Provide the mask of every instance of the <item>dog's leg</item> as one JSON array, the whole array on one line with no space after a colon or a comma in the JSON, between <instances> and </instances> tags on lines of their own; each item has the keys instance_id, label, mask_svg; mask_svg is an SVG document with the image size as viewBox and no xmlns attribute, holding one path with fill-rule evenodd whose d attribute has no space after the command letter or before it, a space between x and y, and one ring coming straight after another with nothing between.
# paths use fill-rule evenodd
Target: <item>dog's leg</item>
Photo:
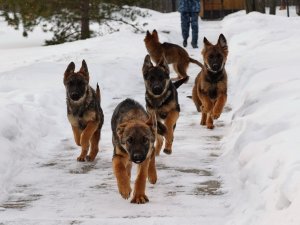
<instances>
[{"instance_id":1,"label":"dog's leg","mask_svg":"<svg viewBox=\"0 0 300 225\"><path fill-rule=\"evenodd\" d=\"M196 83L193 87L192 92L192 99L195 105L198 112L201 112L201 106L202 104L198 96L197 92L197 88Z\"/></svg>"},{"instance_id":2,"label":"dog's leg","mask_svg":"<svg viewBox=\"0 0 300 225\"><path fill-rule=\"evenodd\" d=\"M170 113L169 111L167 118L165 120L165 124L167 128L167 132L165 136L165 140L166 138L164 153L169 154L173 153L172 152L172 145L174 137L174 128L177 120L179 116L179 112L177 111L171 111Z\"/></svg>"},{"instance_id":3,"label":"dog's leg","mask_svg":"<svg viewBox=\"0 0 300 225\"><path fill-rule=\"evenodd\" d=\"M129 178L130 181L131 175L132 164L129 160L126 167L127 174Z\"/></svg>"},{"instance_id":4,"label":"dog's leg","mask_svg":"<svg viewBox=\"0 0 300 225\"><path fill-rule=\"evenodd\" d=\"M177 78L171 78L172 81L175 81L180 79L180 72L178 70L178 64L177 63L173 63L173 68L177 75Z\"/></svg>"},{"instance_id":5,"label":"dog's leg","mask_svg":"<svg viewBox=\"0 0 300 225\"><path fill-rule=\"evenodd\" d=\"M202 112L202 115L200 125L204 125L202 126L206 125L207 115L207 113Z\"/></svg>"},{"instance_id":6,"label":"dog's leg","mask_svg":"<svg viewBox=\"0 0 300 225\"><path fill-rule=\"evenodd\" d=\"M202 104L201 111L205 113L209 113L211 110L212 112L213 104L208 96L204 95L200 95L200 100Z\"/></svg>"},{"instance_id":7,"label":"dog's leg","mask_svg":"<svg viewBox=\"0 0 300 225\"><path fill-rule=\"evenodd\" d=\"M208 129L213 129L214 128L212 114L210 111L209 113L207 113L206 125Z\"/></svg>"},{"instance_id":8,"label":"dog's leg","mask_svg":"<svg viewBox=\"0 0 300 225\"><path fill-rule=\"evenodd\" d=\"M148 172L148 179L151 184L155 184L157 180L157 175L155 161L155 151L152 151L150 159L149 167Z\"/></svg>"},{"instance_id":9,"label":"dog's leg","mask_svg":"<svg viewBox=\"0 0 300 225\"><path fill-rule=\"evenodd\" d=\"M163 136L162 136L158 134L157 134L155 146L155 154L158 156L160 153L163 143Z\"/></svg>"},{"instance_id":10,"label":"dog's leg","mask_svg":"<svg viewBox=\"0 0 300 225\"><path fill-rule=\"evenodd\" d=\"M215 119L219 118L222 112L222 111L227 99L227 96L223 94L224 95L219 96L213 108L212 115L213 119Z\"/></svg>"},{"instance_id":11,"label":"dog's leg","mask_svg":"<svg viewBox=\"0 0 300 225\"><path fill-rule=\"evenodd\" d=\"M184 62L177 62L179 63L174 63L173 66L174 69L177 74L178 77L177 78L178 80L184 78L188 76L186 72L188 67L188 63Z\"/></svg>"},{"instance_id":12,"label":"dog's leg","mask_svg":"<svg viewBox=\"0 0 300 225\"><path fill-rule=\"evenodd\" d=\"M181 61L183 62L179 62L177 65L177 67L179 78L180 79L187 77L188 77L187 73L186 73L188 66L189 63L185 61Z\"/></svg>"},{"instance_id":13,"label":"dog's leg","mask_svg":"<svg viewBox=\"0 0 300 225\"><path fill-rule=\"evenodd\" d=\"M137 178L136 178L133 196L131 203L143 204L149 201L148 197L145 195L146 181L146 180L148 176L149 163L150 159L148 158L147 158L140 164L138 166Z\"/></svg>"},{"instance_id":14,"label":"dog's leg","mask_svg":"<svg viewBox=\"0 0 300 225\"><path fill-rule=\"evenodd\" d=\"M130 196L131 191L130 182L130 178L128 175L128 170L127 172L128 167L127 167L129 162L128 157L124 157L119 155L115 155L113 158L112 162L113 164L113 169L117 182L119 192L124 199L128 199Z\"/></svg>"},{"instance_id":15,"label":"dog's leg","mask_svg":"<svg viewBox=\"0 0 300 225\"><path fill-rule=\"evenodd\" d=\"M98 144L99 146L100 134L100 129L97 129L94 133L92 137L90 142L91 144L91 148L89 154L86 158L88 161L93 161L97 155L98 151L99 151L99 147Z\"/></svg>"},{"instance_id":16,"label":"dog's leg","mask_svg":"<svg viewBox=\"0 0 300 225\"><path fill-rule=\"evenodd\" d=\"M77 127L72 126L72 129L74 137L75 142L78 146L82 146L80 144L80 136L81 134L79 128Z\"/></svg>"},{"instance_id":17,"label":"dog's leg","mask_svg":"<svg viewBox=\"0 0 300 225\"><path fill-rule=\"evenodd\" d=\"M88 152L89 147L89 143L93 134L94 134L99 125L99 123L94 121L89 121L85 129L83 131L80 138L80 142L82 149L80 156L76 159L79 161L85 161L85 158Z\"/></svg>"}]
</instances>

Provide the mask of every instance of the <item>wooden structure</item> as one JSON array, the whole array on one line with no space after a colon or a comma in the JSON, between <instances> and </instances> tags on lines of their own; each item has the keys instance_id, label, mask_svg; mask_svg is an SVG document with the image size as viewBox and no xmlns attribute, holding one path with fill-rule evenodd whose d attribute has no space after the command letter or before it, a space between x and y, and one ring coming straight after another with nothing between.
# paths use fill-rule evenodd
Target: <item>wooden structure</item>
<instances>
[{"instance_id":1,"label":"wooden structure","mask_svg":"<svg viewBox=\"0 0 300 225\"><path fill-rule=\"evenodd\" d=\"M230 13L245 9L244 2L244 0L200 0L201 4L201 8L200 17L203 19L217 19L222 18Z\"/></svg>"}]
</instances>

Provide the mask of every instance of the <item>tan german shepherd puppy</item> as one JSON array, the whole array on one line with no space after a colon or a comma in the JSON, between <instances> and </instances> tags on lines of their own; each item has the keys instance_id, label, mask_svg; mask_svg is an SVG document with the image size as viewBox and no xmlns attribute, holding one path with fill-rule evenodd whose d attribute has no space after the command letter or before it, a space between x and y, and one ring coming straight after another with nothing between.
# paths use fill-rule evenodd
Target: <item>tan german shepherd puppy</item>
<instances>
[{"instance_id":1,"label":"tan german shepherd puppy","mask_svg":"<svg viewBox=\"0 0 300 225\"><path fill-rule=\"evenodd\" d=\"M159 40L158 34L156 30L153 30L152 34L148 31L147 30L146 36L144 40L146 48L151 58L155 63L155 64L159 64L163 57L165 58L168 64L173 64L173 67L178 76L177 79L187 78L188 78L189 77L186 72L190 62L196 64L202 68L203 68L203 64L196 60L190 57L189 56L186 50L178 45L166 42L161 44ZM189 80L188 79L185 81L187 82Z\"/></svg>"},{"instance_id":2,"label":"tan german shepherd puppy","mask_svg":"<svg viewBox=\"0 0 300 225\"><path fill-rule=\"evenodd\" d=\"M133 196L131 203L135 203L142 204L148 202L149 200L145 193L146 183L147 176L150 183L155 184L157 180L157 176L155 162L155 157L154 144L158 130L157 129L157 121L154 113L149 115L139 103L131 99L126 99L119 104L114 111L111 121L111 125L113 136L112 140L114 148L113 161L113 170L116 177L119 191L121 195L124 199L129 199L131 192L130 182L132 162L138 164L138 169ZM163 127L162 123L159 127Z\"/></svg>"},{"instance_id":3,"label":"tan german shepherd puppy","mask_svg":"<svg viewBox=\"0 0 300 225\"><path fill-rule=\"evenodd\" d=\"M204 37L204 47L202 51L203 58L205 67L203 69L196 77L195 82L192 93L192 98L196 106L197 110L202 112L201 125L206 125L210 129L214 129L213 120L219 118L221 114L227 99L227 74L225 68L225 64L227 59L228 51L228 47L227 42L223 34L220 34L217 44L213 45Z\"/></svg>"},{"instance_id":4,"label":"tan german shepherd puppy","mask_svg":"<svg viewBox=\"0 0 300 225\"><path fill-rule=\"evenodd\" d=\"M89 85L89 74L87 65L84 59L82 65L79 71L75 73L75 65L72 61L68 66L64 74L64 80L63 80L66 90L67 112L68 119L71 125L74 136L75 141L78 146L81 146L81 153L77 159L79 161L86 161L84 160L92 161L94 160L99 150L98 144L99 144L101 129L103 124L104 118L103 112L100 103L100 90L98 84L96 91Z\"/></svg>"}]
</instances>

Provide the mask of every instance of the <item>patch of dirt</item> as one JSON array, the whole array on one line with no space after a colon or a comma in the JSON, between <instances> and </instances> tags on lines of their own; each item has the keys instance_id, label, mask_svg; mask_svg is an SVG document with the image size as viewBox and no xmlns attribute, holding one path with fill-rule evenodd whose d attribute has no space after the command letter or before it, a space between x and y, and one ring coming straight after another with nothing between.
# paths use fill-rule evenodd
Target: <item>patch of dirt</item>
<instances>
[{"instance_id":1,"label":"patch of dirt","mask_svg":"<svg viewBox=\"0 0 300 225\"><path fill-rule=\"evenodd\" d=\"M199 184L199 187L196 187L194 190L194 195L220 195L224 194L220 191L221 185L221 183L219 181L215 180L210 180Z\"/></svg>"}]
</instances>

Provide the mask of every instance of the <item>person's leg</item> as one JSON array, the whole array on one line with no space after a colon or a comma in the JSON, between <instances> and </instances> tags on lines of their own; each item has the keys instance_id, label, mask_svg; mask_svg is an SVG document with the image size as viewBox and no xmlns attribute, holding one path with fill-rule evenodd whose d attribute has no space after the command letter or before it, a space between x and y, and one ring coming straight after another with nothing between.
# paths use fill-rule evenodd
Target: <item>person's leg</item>
<instances>
[{"instance_id":1,"label":"person's leg","mask_svg":"<svg viewBox=\"0 0 300 225\"><path fill-rule=\"evenodd\" d=\"M198 40L198 21L199 13L195 12L191 13L191 20L192 36L192 41L191 43L193 48L198 48L198 44L197 46Z\"/></svg>"},{"instance_id":2,"label":"person's leg","mask_svg":"<svg viewBox=\"0 0 300 225\"><path fill-rule=\"evenodd\" d=\"M181 15L181 25L183 41L183 46L186 47L187 45L187 40L189 36L189 28L190 20L189 13L185 12L182 12Z\"/></svg>"}]
</instances>

